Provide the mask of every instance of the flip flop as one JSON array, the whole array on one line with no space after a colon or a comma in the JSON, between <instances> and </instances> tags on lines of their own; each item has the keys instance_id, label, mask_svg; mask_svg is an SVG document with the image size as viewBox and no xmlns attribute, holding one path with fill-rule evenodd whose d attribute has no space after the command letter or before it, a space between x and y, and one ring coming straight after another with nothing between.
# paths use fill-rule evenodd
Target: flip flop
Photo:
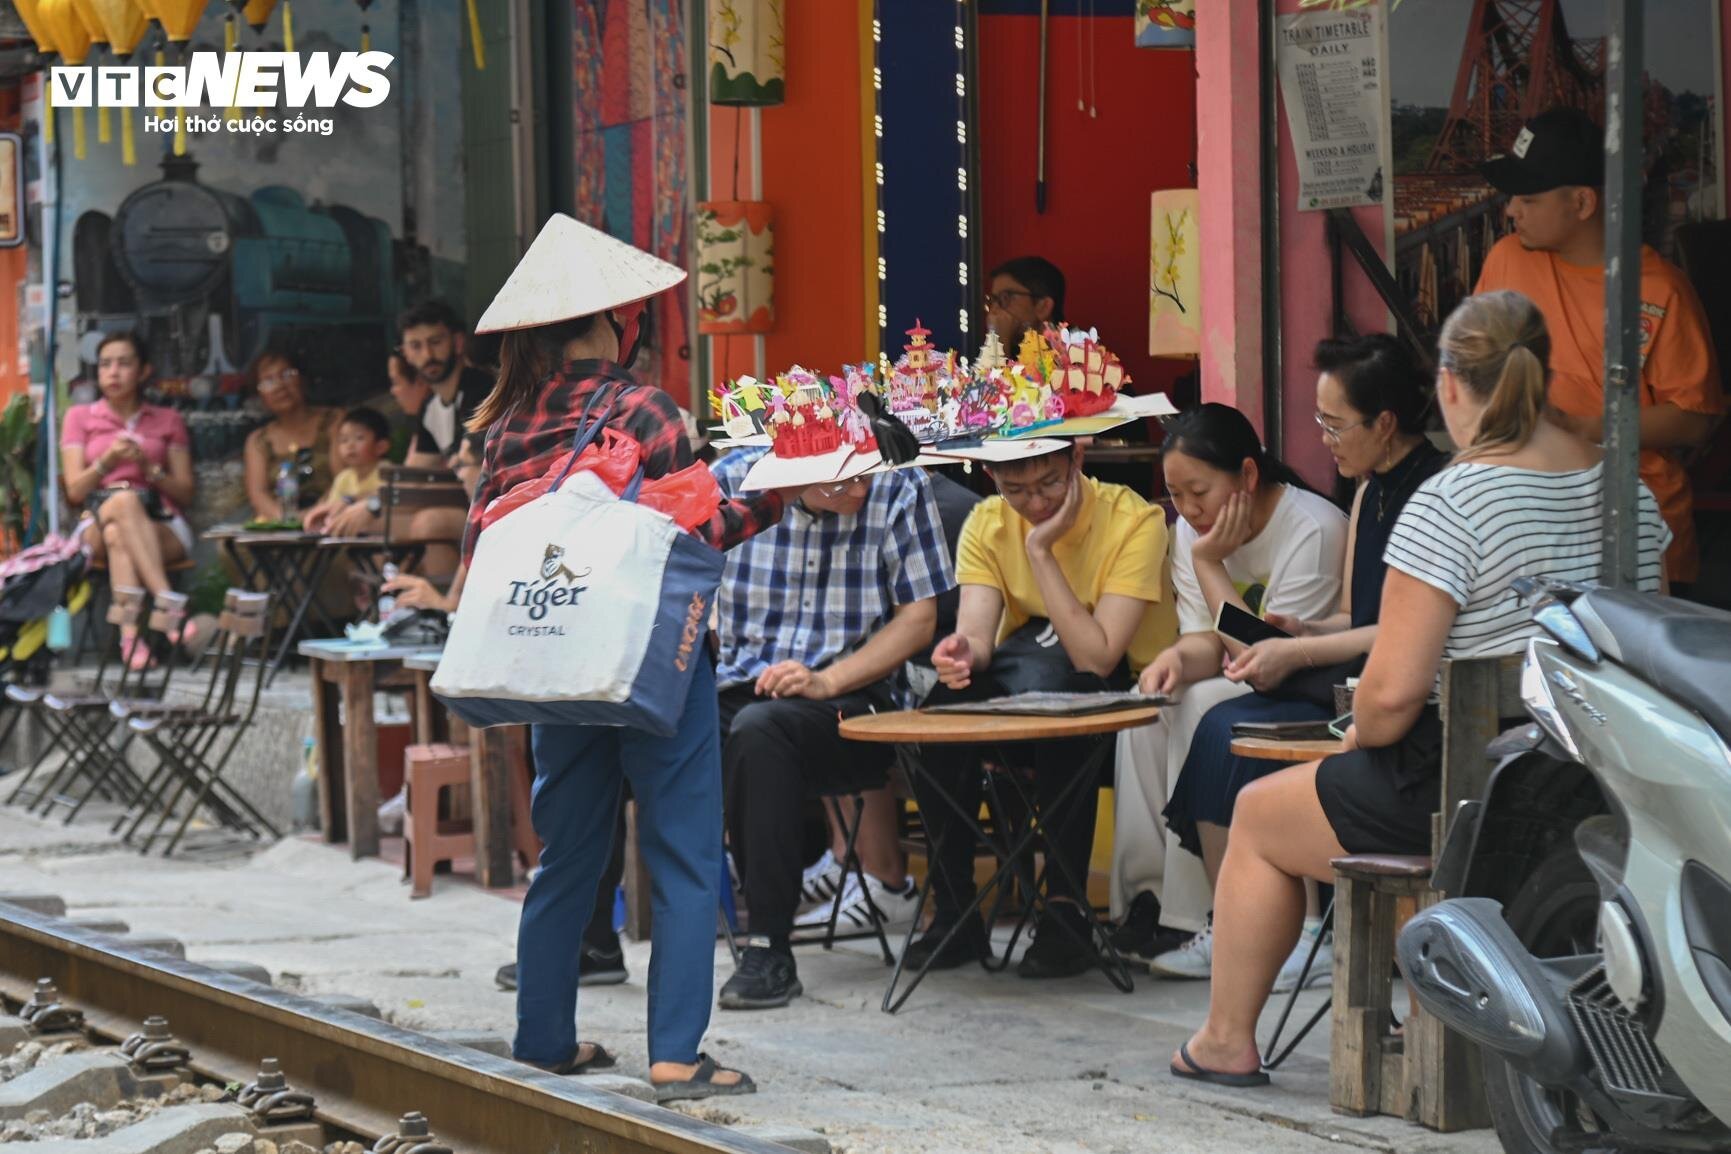
<instances>
[{"instance_id":1,"label":"flip flop","mask_svg":"<svg viewBox=\"0 0 1731 1154\"><path fill-rule=\"evenodd\" d=\"M756 1085L749 1076L741 1072L739 1082L731 1084L714 1082L714 1075L722 1069L708 1054L700 1054L698 1067L693 1077L685 1080L654 1085L655 1097L657 1103L756 1093Z\"/></svg>"},{"instance_id":2,"label":"flip flop","mask_svg":"<svg viewBox=\"0 0 1731 1154\"><path fill-rule=\"evenodd\" d=\"M1264 1071L1260 1070L1250 1073L1234 1073L1210 1070L1197 1063L1188 1053L1187 1042L1179 1048L1180 1057L1187 1068L1182 1068L1175 1063L1168 1068L1173 1076L1229 1088L1255 1088L1270 1084L1270 1076Z\"/></svg>"},{"instance_id":3,"label":"flip flop","mask_svg":"<svg viewBox=\"0 0 1731 1154\"><path fill-rule=\"evenodd\" d=\"M579 1061L575 1058L554 1067L542 1067L546 1072L562 1076L576 1076L595 1071L613 1068L616 1064L616 1058L598 1043L585 1043L592 1047L592 1054L587 1060ZM579 1050L584 1043L579 1043Z\"/></svg>"}]
</instances>

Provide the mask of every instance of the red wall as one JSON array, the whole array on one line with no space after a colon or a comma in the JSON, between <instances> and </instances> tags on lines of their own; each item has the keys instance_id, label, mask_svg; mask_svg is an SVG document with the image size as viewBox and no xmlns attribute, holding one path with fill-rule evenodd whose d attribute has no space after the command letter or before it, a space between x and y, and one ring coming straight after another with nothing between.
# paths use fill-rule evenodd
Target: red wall
<instances>
[{"instance_id":1,"label":"red wall","mask_svg":"<svg viewBox=\"0 0 1731 1154\"><path fill-rule=\"evenodd\" d=\"M1055 262L1066 275L1068 321L1099 328L1102 340L1125 361L1139 392L1164 390L1175 377L1192 370L1193 362L1152 359L1147 354L1151 191L1194 185L1195 63L1192 52L1134 48L1131 18L1052 16L1049 27L1046 156L1047 210L1035 213L1039 17L999 14L981 17L979 83L983 271L1014 255L1038 254ZM1077 109L1079 75L1092 90L1097 118Z\"/></svg>"}]
</instances>

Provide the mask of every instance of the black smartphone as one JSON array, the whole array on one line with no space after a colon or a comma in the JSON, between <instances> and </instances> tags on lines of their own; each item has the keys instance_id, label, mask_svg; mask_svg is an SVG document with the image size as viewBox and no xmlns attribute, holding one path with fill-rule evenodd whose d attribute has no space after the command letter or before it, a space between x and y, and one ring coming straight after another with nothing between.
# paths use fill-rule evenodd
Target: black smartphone
<instances>
[{"instance_id":1,"label":"black smartphone","mask_svg":"<svg viewBox=\"0 0 1731 1154\"><path fill-rule=\"evenodd\" d=\"M1288 633L1231 603L1223 601L1217 614L1214 630L1222 636L1248 646L1261 641L1292 637Z\"/></svg>"}]
</instances>

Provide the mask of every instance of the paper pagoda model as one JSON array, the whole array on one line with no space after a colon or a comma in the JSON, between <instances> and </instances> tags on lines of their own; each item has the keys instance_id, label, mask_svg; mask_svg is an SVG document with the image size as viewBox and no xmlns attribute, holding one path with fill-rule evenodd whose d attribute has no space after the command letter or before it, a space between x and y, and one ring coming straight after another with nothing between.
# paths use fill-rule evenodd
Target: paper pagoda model
<instances>
[{"instance_id":1,"label":"paper pagoda model","mask_svg":"<svg viewBox=\"0 0 1731 1154\"><path fill-rule=\"evenodd\" d=\"M868 418L856 407L846 381L838 377L826 380L797 365L777 378L775 386L767 390L767 416L765 424L773 454L786 458L821 456L845 448L857 452L869 452L877 448Z\"/></svg>"},{"instance_id":2,"label":"paper pagoda model","mask_svg":"<svg viewBox=\"0 0 1731 1154\"><path fill-rule=\"evenodd\" d=\"M1017 363L1024 376L1048 388L1062 406L1062 417L1092 417L1112 407L1119 391L1130 379L1119 359L1099 342L1097 331L1048 327L1043 334L1025 333L1019 350Z\"/></svg>"},{"instance_id":3,"label":"paper pagoda model","mask_svg":"<svg viewBox=\"0 0 1731 1154\"><path fill-rule=\"evenodd\" d=\"M1003 344L995 330L988 329L987 335L979 354L972 365L973 371L976 375L983 375L1004 367L1007 361Z\"/></svg>"}]
</instances>

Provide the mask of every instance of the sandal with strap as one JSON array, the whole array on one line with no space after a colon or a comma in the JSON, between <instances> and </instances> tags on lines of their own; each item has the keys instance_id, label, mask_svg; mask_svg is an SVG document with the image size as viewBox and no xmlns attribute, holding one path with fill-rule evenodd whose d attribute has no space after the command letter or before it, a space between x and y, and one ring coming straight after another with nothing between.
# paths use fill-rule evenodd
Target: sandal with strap
<instances>
[{"instance_id":1,"label":"sandal with strap","mask_svg":"<svg viewBox=\"0 0 1731 1154\"><path fill-rule=\"evenodd\" d=\"M1184 1042L1178 1050L1184 1066L1173 1063L1169 1068L1171 1074L1177 1077L1229 1088L1254 1088L1270 1085L1270 1077L1266 1072L1259 1070L1249 1073L1237 1073L1211 1070L1198 1064L1188 1052L1188 1044Z\"/></svg>"},{"instance_id":2,"label":"sandal with strap","mask_svg":"<svg viewBox=\"0 0 1731 1154\"><path fill-rule=\"evenodd\" d=\"M717 1083L713 1077L723 1069L708 1054L699 1054L698 1067L691 1079L653 1085L657 1103L756 1093L756 1086L748 1074L736 1071L740 1076L736 1083Z\"/></svg>"},{"instance_id":3,"label":"sandal with strap","mask_svg":"<svg viewBox=\"0 0 1731 1154\"><path fill-rule=\"evenodd\" d=\"M580 1061L576 1056L566 1062L553 1066L537 1067L549 1073L562 1076L576 1076L595 1071L614 1068L617 1059L599 1043L589 1042L579 1044L578 1050L579 1054L585 1044L593 1049L588 1058Z\"/></svg>"}]
</instances>

